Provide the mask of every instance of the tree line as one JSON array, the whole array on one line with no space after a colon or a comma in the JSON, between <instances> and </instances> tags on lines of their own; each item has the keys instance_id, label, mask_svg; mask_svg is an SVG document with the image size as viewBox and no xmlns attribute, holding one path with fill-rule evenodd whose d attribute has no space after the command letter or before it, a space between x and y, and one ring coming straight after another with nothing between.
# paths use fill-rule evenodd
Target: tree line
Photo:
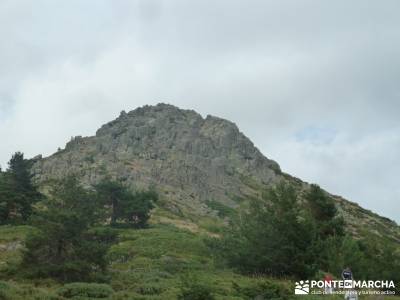
<instances>
[{"instance_id":1,"label":"tree line","mask_svg":"<svg viewBox=\"0 0 400 300\"><path fill-rule=\"evenodd\" d=\"M301 279L314 278L324 272L339 275L342 268L350 266L356 279L393 280L400 286L400 251L398 245L385 239L371 234L366 237L354 237L346 234L344 220L331 197L316 185L312 185L306 192L296 190L293 185L282 183L263 192L261 199L251 200L247 209L236 215L230 215L230 224L221 237L208 240L208 245L214 255L228 266L244 274L257 274L279 277ZM26 240L21 263L17 272L32 278L41 278L50 277L63 282L80 281L102 281L107 272L107 253L110 247L116 240L118 227L146 228L150 216L150 212L158 198L157 193L152 189L144 191L132 191L120 182L106 178L97 184L89 187L83 187L77 177L67 177L49 184L46 195L42 194L32 182L30 173L31 161L24 159L23 153L17 152L12 157L6 170L0 172L0 224L29 224L34 228Z\"/></svg>"},{"instance_id":2,"label":"tree line","mask_svg":"<svg viewBox=\"0 0 400 300\"><path fill-rule=\"evenodd\" d=\"M208 240L208 243L220 262L221 259L230 267L243 274L257 274L296 279L311 279L326 273L336 274L339 278L342 269L349 266L353 271L355 278L361 280L394 280L400 287L400 249L398 244L371 234L365 237L354 237L346 234L345 223L332 198L317 185L312 185L306 193L301 193L289 184L282 183L265 191L261 199L251 201L249 207L236 217L232 219L230 225L221 238Z\"/></svg>"},{"instance_id":3,"label":"tree line","mask_svg":"<svg viewBox=\"0 0 400 300\"><path fill-rule=\"evenodd\" d=\"M98 277L105 276L107 267L107 251L117 237L115 227L146 228L150 217L150 212L158 198L157 194L153 189L142 191L132 191L120 182L106 178L97 184L86 188L81 185L77 177L69 176L62 179L53 181L48 187L46 195L42 194L32 182L30 172L31 162L25 159L22 153L18 152L13 155L5 172L0 172L0 224L27 224L32 226L33 230L26 240L21 264L17 272L31 278L43 278L50 277L64 282L94 280L102 280Z\"/></svg>"}]
</instances>

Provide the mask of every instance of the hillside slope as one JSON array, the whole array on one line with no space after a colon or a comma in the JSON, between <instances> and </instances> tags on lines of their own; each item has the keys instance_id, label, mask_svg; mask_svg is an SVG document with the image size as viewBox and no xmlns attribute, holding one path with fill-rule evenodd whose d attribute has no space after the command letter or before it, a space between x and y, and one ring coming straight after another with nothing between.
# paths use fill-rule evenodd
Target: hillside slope
<instances>
[{"instance_id":1,"label":"hillside slope","mask_svg":"<svg viewBox=\"0 0 400 300\"><path fill-rule=\"evenodd\" d=\"M122 112L118 118L104 125L91 137L76 137L66 144L65 148L46 158L37 157L32 168L35 181L43 186L49 180L72 174L80 176L82 181L88 185L96 183L106 175L121 180L131 187L138 188L155 187L161 195L163 209L174 216L194 220L198 217L216 217L216 206L221 205L228 208L238 208L246 199L259 197L264 189L282 180L289 181L302 190L309 189L309 184L282 172L278 164L264 156L242 132L232 122L212 116L203 117L194 111L180 109L171 105L159 104L155 106L144 106L128 113ZM348 230L355 235L375 234L389 240L400 242L400 227L394 222L362 208L356 204L337 196L332 195L347 223Z\"/></svg>"}]
</instances>

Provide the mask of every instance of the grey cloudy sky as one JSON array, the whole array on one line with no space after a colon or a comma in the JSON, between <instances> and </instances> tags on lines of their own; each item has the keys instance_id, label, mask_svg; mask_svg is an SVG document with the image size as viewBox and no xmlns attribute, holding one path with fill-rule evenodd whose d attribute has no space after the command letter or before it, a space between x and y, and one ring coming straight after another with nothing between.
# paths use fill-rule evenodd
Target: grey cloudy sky
<instances>
[{"instance_id":1,"label":"grey cloudy sky","mask_svg":"<svg viewBox=\"0 0 400 300\"><path fill-rule=\"evenodd\" d=\"M164 102L229 119L235 122L266 156L279 162L283 170L307 181L318 183L332 193L341 195L367 208L400 222L400 187L399 180L400 154L400 1L350 1L294 0L230 1L180 0L107 1L1 0L0 5L0 163L4 168L12 152L20 150L30 157L40 153L50 155L74 135L93 135L100 125L115 118L121 110L130 110L142 105Z\"/></svg>"}]
</instances>

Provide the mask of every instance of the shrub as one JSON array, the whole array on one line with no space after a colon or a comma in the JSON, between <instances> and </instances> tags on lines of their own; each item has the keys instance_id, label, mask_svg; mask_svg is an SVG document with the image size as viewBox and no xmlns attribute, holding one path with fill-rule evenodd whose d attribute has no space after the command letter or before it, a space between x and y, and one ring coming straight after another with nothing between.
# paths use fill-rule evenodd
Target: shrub
<instances>
[{"instance_id":1,"label":"shrub","mask_svg":"<svg viewBox=\"0 0 400 300\"><path fill-rule=\"evenodd\" d=\"M72 284L67 284L62 287L58 290L57 294L66 298L84 297L93 298L106 298L110 296L114 292L111 286L106 284L86 283L70 283Z\"/></svg>"},{"instance_id":2,"label":"shrub","mask_svg":"<svg viewBox=\"0 0 400 300\"><path fill-rule=\"evenodd\" d=\"M10 299L10 288L7 283L3 282L0 281L0 298L1 300L5 300Z\"/></svg>"},{"instance_id":3,"label":"shrub","mask_svg":"<svg viewBox=\"0 0 400 300\"><path fill-rule=\"evenodd\" d=\"M252 283L250 286L243 287L233 282L233 288L237 293L237 294L245 299L258 299L285 300L292 299L292 295L291 291L287 287L282 284L276 283L268 280L264 280L266 281Z\"/></svg>"},{"instance_id":4,"label":"shrub","mask_svg":"<svg viewBox=\"0 0 400 300\"><path fill-rule=\"evenodd\" d=\"M213 300L215 299L212 293L212 288L206 284L204 283L199 282L197 278L194 277L190 275L182 279L182 285L180 289L180 294L178 295L178 299L181 300Z\"/></svg>"},{"instance_id":5,"label":"shrub","mask_svg":"<svg viewBox=\"0 0 400 300\"><path fill-rule=\"evenodd\" d=\"M223 218L226 217L231 217L231 216L236 214L236 210L220 202L218 202L214 200L209 200L207 201L206 202L207 206L216 211L217 211L218 216Z\"/></svg>"},{"instance_id":6,"label":"shrub","mask_svg":"<svg viewBox=\"0 0 400 300\"><path fill-rule=\"evenodd\" d=\"M61 298L51 293L49 293L41 289L38 289L31 285L26 285L20 286L14 283L10 283L2 281L0 281L0 300L23 300L27 299L40 300L59 300Z\"/></svg>"},{"instance_id":7,"label":"shrub","mask_svg":"<svg viewBox=\"0 0 400 300\"><path fill-rule=\"evenodd\" d=\"M147 283L135 288L135 290L136 292L142 295L157 295L162 293L165 289L164 287L159 284L155 283Z\"/></svg>"}]
</instances>

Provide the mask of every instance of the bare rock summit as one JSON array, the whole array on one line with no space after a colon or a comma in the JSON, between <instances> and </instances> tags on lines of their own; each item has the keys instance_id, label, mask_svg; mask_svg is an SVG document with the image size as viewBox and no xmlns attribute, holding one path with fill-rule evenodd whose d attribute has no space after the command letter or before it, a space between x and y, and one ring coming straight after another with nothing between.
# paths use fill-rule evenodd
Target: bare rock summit
<instances>
[{"instance_id":1,"label":"bare rock summit","mask_svg":"<svg viewBox=\"0 0 400 300\"><path fill-rule=\"evenodd\" d=\"M256 186L268 185L280 179L281 171L277 163L265 157L237 127L234 123L210 115L204 118L193 110L184 110L168 104L157 104L159 105L141 107L127 113L123 111L118 118L104 125L91 137L75 137L56 153L46 158L37 158L32 170L36 181L42 183L54 178L61 178L69 174L80 176L83 182L89 185L97 182L106 175L124 181L127 185L137 188L156 187L168 201L171 208L186 208L200 214L204 212L204 202L208 200L218 201L232 207L236 205L235 200L258 193Z\"/></svg>"}]
</instances>

